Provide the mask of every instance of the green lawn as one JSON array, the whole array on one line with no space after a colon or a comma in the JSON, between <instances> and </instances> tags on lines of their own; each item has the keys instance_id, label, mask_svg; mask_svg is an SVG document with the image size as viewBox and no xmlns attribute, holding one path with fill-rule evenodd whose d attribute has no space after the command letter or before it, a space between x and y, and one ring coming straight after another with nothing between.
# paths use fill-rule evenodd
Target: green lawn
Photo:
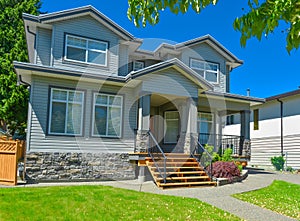
<instances>
[{"instance_id":1,"label":"green lawn","mask_svg":"<svg viewBox=\"0 0 300 221\"><path fill-rule=\"evenodd\" d=\"M139 192L103 186L68 186L66 187L51 187L29 188L0 188L0 220L95 220L129 220L133 221L138 220L220 220L240 220L240 219L219 209L195 199L161 195Z\"/></svg>"},{"instance_id":2,"label":"green lawn","mask_svg":"<svg viewBox=\"0 0 300 221\"><path fill-rule=\"evenodd\" d=\"M265 188L259 190L238 194L232 195L235 197L244 201L257 205L261 207L266 208L284 215L300 220L300 185L293 184L283 181L275 180L271 185Z\"/></svg>"}]
</instances>

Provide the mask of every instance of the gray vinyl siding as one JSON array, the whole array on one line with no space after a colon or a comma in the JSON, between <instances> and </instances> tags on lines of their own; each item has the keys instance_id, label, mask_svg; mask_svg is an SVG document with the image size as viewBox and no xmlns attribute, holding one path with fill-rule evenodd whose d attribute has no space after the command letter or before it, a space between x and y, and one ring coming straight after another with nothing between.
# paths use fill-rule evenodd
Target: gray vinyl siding
<instances>
[{"instance_id":1,"label":"gray vinyl siding","mask_svg":"<svg viewBox=\"0 0 300 221\"><path fill-rule=\"evenodd\" d=\"M218 63L219 65L219 84L213 84L214 86L214 91L221 92L226 92L226 61L224 57L220 55L217 51L205 43L203 43L183 50L181 56L181 61L182 61L188 66L190 66L190 60L191 58L208 61L209 62Z\"/></svg>"},{"instance_id":2,"label":"gray vinyl siding","mask_svg":"<svg viewBox=\"0 0 300 221\"><path fill-rule=\"evenodd\" d=\"M128 62L129 64L128 58L129 50L128 52L128 47L129 46L120 44L119 47L119 75L122 76L126 76L128 73Z\"/></svg>"},{"instance_id":3,"label":"gray vinyl siding","mask_svg":"<svg viewBox=\"0 0 300 221\"><path fill-rule=\"evenodd\" d=\"M51 45L51 40L52 30L48 29L40 28L37 29L36 42L37 40L36 45L37 49L36 62L38 64L49 66L50 64Z\"/></svg>"},{"instance_id":4,"label":"gray vinyl siding","mask_svg":"<svg viewBox=\"0 0 300 221\"><path fill-rule=\"evenodd\" d=\"M51 151L60 151L101 152L116 152L125 153L133 151L134 131L136 127L137 113L137 108L132 89L105 85L99 88L99 84L66 80L34 76L32 80L32 98L31 102L32 106L30 136L29 151ZM47 121L49 112L49 86L54 86L58 88L75 88L85 91L83 137L79 137L59 136L47 135L48 125ZM122 136L120 139L98 138L91 136L91 128L93 104L93 93L97 91L122 95L124 96L123 103L123 113Z\"/></svg>"},{"instance_id":5,"label":"gray vinyl siding","mask_svg":"<svg viewBox=\"0 0 300 221\"><path fill-rule=\"evenodd\" d=\"M163 94L172 95L191 97L197 98L198 96L198 86L180 73L171 67L170 69L164 70L158 73L149 74L139 78L139 80L142 80L142 90L147 92L151 92Z\"/></svg>"},{"instance_id":6,"label":"gray vinyl siding","mask_svg":"<svg viewBox=\"0 0 300 221\"><path fill-rule=\"evenodd\" d=\"M88 15L81 17L55 23L53 25L55 31L54 35L53 56L53 64L55 67L69 69L74 70L87 71L93 73L98 73L110 75L118 75L119 55L119 37L111 31L106 27ZM97 65L89 64L84 64L76 62L71 62L63 60L64 53L65 47L65 34L75 35L79 36L108 42L109 44L107 59L107 67Z\"/></svg>"}]
</instances>

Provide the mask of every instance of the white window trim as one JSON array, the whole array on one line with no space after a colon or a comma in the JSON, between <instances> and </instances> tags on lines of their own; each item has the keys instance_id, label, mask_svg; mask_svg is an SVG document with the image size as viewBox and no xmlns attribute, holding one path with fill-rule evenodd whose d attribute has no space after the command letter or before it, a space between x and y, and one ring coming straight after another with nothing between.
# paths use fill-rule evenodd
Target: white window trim
<instances>
[{"instance_id":1,"label":"white window trim","mask_svg":"<svg viewBox=\"0 0 300 221\"><path fill-rule=\"evenodd\" d=\"M145 63L142 61L134 61L133 64L133 71L136 71L144 68L145 67ZM138 65L142 64L142 68L136 68L136 64L140 64Z\"/></svg>"},{"instance_id":2,"label":"white window trim","mask_svg":"<svg viewBox=\"0 0 300 221\"><path fill-rule=\"evenodd\" d=\"M108 42L97 40L81 37L74 35L66 34L65 39L65 49L64 60L73 62L85 64L89 64L103 67L107 67L108 55ZM82 47L78 46L70 45L70 47L81 49L84 49L85 51L85 62L68 58L67 57L67 49L68 45L67 40L69 36L72 37L82 39L87 41L93 41L105 44L106 46L106 51L94 49L89 49L87 45L89 44L86 44L86 47ZM99 64L87 61L88 57L88 51L92 51L99 52L105 54L105 64Z\"/></svg>"},{"instance_id":3,"label":"white window trim","mask_svg":"<svg viewBox=\"0 0 300 221\"><path fill-rule=\"evenodd\" d=\"M220 66L218 63L209 62L202 60L191 58L190 61L190 67L195 70L199 70L204 71L204 75L203 78L211 83L215 84L219 84L219 80L220 76L219 72ZM206 68L203 69L195 67L192 66L193 61L203 63L205 68L205 63L206 64L218 65L217 66L217 71L209 70L206 69ZM206 72L216 73L217 75L217 82L207 80L206 77Z\"/></svg>"},{"instance_id":4,"label":"white window trim","mask_svg":"<svg viewBox=\"0 0 300 221\"><path fill-rule=\"evenodd\" d=\"M122 137L123 119L123 96L119 95L108 94L104 93L94 93L93 96L93 103L92 120L92 136L95 137L115 138L120 138ZM121 109L120 112L121 112L120 119L120 135L115 136L111 135L107 135L108 129L108 121L106 121L106 135L95 134L95 129L94 131L95 125L95 107L97 106L113 107L117 107ZM106 105L102 105L96 104L96 96L98 96L99 95L103 95L108 97L120 97L121 99L121 104L120 106L116 105L111 105L107 103Z\"/></svg>"},{"instance_id":5,"label":"white window trim","mask_svg":"<svg viewBox=\"0 0 300 221\"><path fill-rule=\"evenodd\" d=\"M168 113L174 112L178 113L178 117L179 116L179 112L177 111L165 111L164 114L164 118L166 122L167 120L166 116L167 114ZM177 121L178 123L178 130L180 129L179 126L179 121L180 121L179 117L176 119L171 119L171 120L169 119L168 121ZM164 137L164 144L173 144L178 142L169 142L165 140L165 135ZM166 134L167 130L167 123L163 124L165 125L164 134ZM179 134L179 131L178 132Z\"/></svg>"},{"instance_id":6,"label":"white window trim","mask_svg":"<svg viewBox=\"0 0 300 221\"><path fill-rule=\"evenodd\" d=\"M76 136L82 136L83 129L83 125L84 107L84 101L85 95L84 91L81 91L69 89L53 88L51 88L50 97L50 106L49 115L48 130L48 134L51 135L57 135ZM80 133L78 134L71 133L67 133L67 116L66 114L65 123L65 129L64 127L65 132L63 133L51 132L52 113L53 100L55 102L59 102L67 104L69 103L76 104L81 104L81 119L80 123L81 123L80 129ZM53 94L53 90L66 91L67 93L67 98L65 102L64 102L60 100L56 100L52 98ZM82 95L82 102L78 102L74 101L70 102L68 99L69 99L69 92L74 92L81 93ZM66 109L65 114L69 113L68 112L68 105L66 105Z\"/></svg>"}]
</instances>

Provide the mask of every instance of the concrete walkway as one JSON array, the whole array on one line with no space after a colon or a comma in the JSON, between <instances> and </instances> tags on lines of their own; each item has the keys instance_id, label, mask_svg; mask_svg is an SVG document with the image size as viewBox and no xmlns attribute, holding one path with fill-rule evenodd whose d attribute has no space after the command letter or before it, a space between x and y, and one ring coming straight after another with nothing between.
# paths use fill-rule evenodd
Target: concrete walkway
<instances>
[{"instance_id":1,"label":"concrete walkway","mask_svg":"<svg viewBox=\"0 0 300 221\"><path fill-rule=\"evenodd\" d=\"M128 189L145 192L186 197L195 198L236 215L242 219L250 221L275 221L296 220L291 218L284 216L274 212L231 197L232 194L245 192L262 188L268 186L275 180L282 180L300 185L300 175L285 174L279 173L274 173L261 170L249 170L249 175L245 181L238 183L230 184L218 187L183 188L164 190L158 189L154 183L149 181L142 184L139 184L137 180L132 181L118 181L96 182L66 183L44 183L28 185L18 185L18 187L33 187L65 185L104 185Z\"/></svg>"}]
</instances>

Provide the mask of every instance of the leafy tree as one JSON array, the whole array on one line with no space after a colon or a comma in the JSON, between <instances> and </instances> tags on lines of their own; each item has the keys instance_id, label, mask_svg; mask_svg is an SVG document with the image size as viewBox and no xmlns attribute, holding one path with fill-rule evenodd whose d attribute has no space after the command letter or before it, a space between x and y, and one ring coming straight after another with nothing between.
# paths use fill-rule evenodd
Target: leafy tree
<instances>
[{"instance_id":1,"label":"leafy tree","mask_svg":"<svg viewBox=\"0 0 300 221\"><path fill-rule=\"evenodd\" d=\"M39 0L0 0L0 9L1 7L0 16L0 111L1 127L8 130L11 135L14 135L15 131L17 131L22 134L26 126L28 98L29 93L26 87L17 85L17 77L14 72L13 65L13 60L27 62L28 60L27 49L25 36L24 25L22 19L22 13L28 13L37 15L40 7L40 3Z\"/></svg>"},{"instance_id":2,"label":"leafy tree","mask_svg":"<svg viewBox=\"0 0 300 221\"><path fill-rule=\"evenodd\" d=\"M293 49L298 49L300 45L300 0L265 0L261 3L257 0L248 0L249 11L234 21L234 29L242 33L240 40L242 46L246 46L247 39L254 37L261 41L261 37L273 32L279 25L281 21L285 23L290 27L286 31L286 48L289 53ZM134 23L138 28L141 23L143 27L148 23L154 25L159 22L159 16L161 12L168 8L171 12L176 14L180 12L184 14L191 8L193 10L197 13L199 13L206 7L210 5L214 5L218 3L218 0L146 0L148 1L140 0L128 0L129 6L127 14L129 19L134 21Z\"/></svg>"}]
</instances>

